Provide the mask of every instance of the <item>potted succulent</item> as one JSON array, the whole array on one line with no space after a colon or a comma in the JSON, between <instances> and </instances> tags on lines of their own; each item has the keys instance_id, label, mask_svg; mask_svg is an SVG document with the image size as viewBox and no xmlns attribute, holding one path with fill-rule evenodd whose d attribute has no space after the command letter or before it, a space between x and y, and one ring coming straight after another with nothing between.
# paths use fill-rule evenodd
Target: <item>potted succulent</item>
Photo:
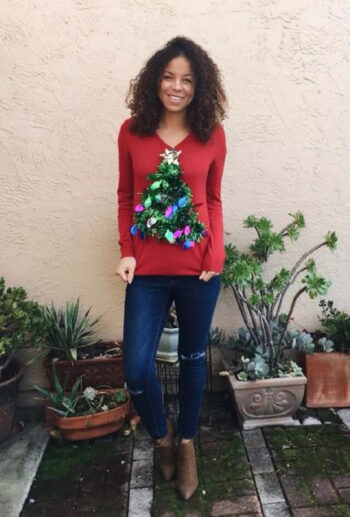
<instances>
[{"instance_id":1,"label":"potted succulent","mask_svg":"<svg viewBox=\"0 0 350 517\"><path fill-rule=\"evenodd\" d=\"M242 340L242 333L232 339L230 345L236 352L235 361L224 358L223 362L229 385L234 397L240 419L245 429L258 426L291 423L292 416L302 401L306 380L301 369L292 359L291 350L297 341L290 328L290 323L296 303L303 293L307 293L312 299L326 293L331 283L317 273L315 261L308 257L324 245L333 251L336 247L337 237L334 232L328 232L324 241L305 252L290 269L282 268L274 274L270 280L265 280L263 276L263 266L274 251L285 252L285 237L297 240L301 230L305 225L304 215L300 212L292 216L293 220L278 232L273 231L273 226L270 219L250 216L244 220L244 227L256 229L257 237L251 245L248 253L242 253L232 244L225 245L226 256L222 279L223 288L231 288L245 325L247 334ZM284 315L281 311L286 294L303 273L303 278L291 301L288 312Z\"/></svg>"},{"instance_id":2,"label":"potted succulent","mask_svg":"<svg viewBox=\"0 0 350 517\"><path fill-rule=\"evenodd\" d=\"M320 303L322 310L322 316L320 320L325 331L315 331L310 337L315 343L310 355L310 353L304 355L304 367L307 378L307 384L305 398L306 407L350 407L350 315L343 311L336 309L332 300L325 301L323 298Z\"/></svg>"},{"instance_id":3,"label":"potted succulent","mask_svg":"<svg viewBox=\"0 0 350 517\"><path fill-rule=\"evenodd\" d=\"M98 340L95 336L95 325L99 322L100 316L91 322L89 318L91 307L81 316L78 297L76 302L66 304L64 309L57 309L53 303L49 306L44 307L43 311L46 328L46 338L42 345L42 350L33 360L44 357L44 367L52 388L53 386L52 361L55 362L57 373L61 381L67 377L67 387L71 387L79 376L83 374L83 388L90 386L98 386L102 384L107 384L113 387L123 387L123 375L121 343L114 341L106 341Z\"/></svg>"},{"instance_id":4,"label":"potted succulent","mask_svg":"<svg viewBox=\"0 0 350 517\"><path fill-rule=\"evenodd\" d=\"M14 416L19 382L23 376L24 372L24 363L14 356L20 348L31 347L40 344L44 333L44 324L40 305L36 302L28 300L26 291L21 287L5 288L5 281L3 277L0 277L0 441L4 440L9 434L12 428Z\"/></svg>"},{"instance_id":5,"label":"potted succulent","mask_svg":"<svg viewBox=\"0 0 350 517\"><path fill-rule=\"evenodd\" d=\"M163 331L161 335L157 352L157 357L172 362L176 362L178 359L178 350L179 334L178 321L176 312L176 308L174 302L173 302L169 310L168 315Z\"/></svg>"},{"instance_id":6,"label":"potted succulent","mask_svg":"<svg viewBox=\"0 0 350 517\"><path fill-rule=\"evenodd\" d=\"M127 390L123 388L106 388L97 390L91 386L82 389L82 375L76 379L70 391L67 391L67 381L62 386L53 363L54 392L35 385L33 387L46 397L46 403L45 424L59 430L64 439L77 441L106 435L123 428L125 418L129 412L129 396Z\"/></svg>"}]
</instances>

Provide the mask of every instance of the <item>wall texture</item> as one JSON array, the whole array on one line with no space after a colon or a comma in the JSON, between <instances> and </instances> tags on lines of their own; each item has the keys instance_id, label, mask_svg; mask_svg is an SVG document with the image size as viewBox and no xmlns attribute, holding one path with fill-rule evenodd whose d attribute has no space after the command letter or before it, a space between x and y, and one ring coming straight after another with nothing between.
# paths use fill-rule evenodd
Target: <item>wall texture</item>
<instances>
[{"instance_id":1,"label":"wall texture","mask_svg":"<svg viewBox=\"0 0 350 517\"><path fill-rule=\"evenodd\" d=\"M93 315L103 314L100 337L122 337L124 285L113 273L119 258L116 225L117 148L116 137L120 124L128 114L124 101L129 83L150 55L172 37L179 34L191 37L206 48L222 70L230 106L225 123L228 153L222 189L226 238L245 249L253 233L242 228L242 221L249 214L270 216L278 228L288 222L288 213L301 209L305 214L307 226L298 242L287 247L287 253L275 258L271 268L282 264L288 266L309 246L320 241L328 229L336 229L340 240L338 249L334 254L323 248L319 253L319 270L333 282L329 294L340 308L349 310L350 233L349 224L350 198L349 150L350 118L349 3L345 0L236 0L153 1L139 0L74 0L48 1L3 0L1 7L0 157L1 161L0 246L0 270L9 285L23 285L32 298L44 303L53 300L59 305L80 296L83 307L93 306ZM241 322L230 292L222 291L213 321L229 334ZM304 298L296 309L295 318L301 325L316 326L319 312L317 302Z\"/></svg>"}]
</instances>

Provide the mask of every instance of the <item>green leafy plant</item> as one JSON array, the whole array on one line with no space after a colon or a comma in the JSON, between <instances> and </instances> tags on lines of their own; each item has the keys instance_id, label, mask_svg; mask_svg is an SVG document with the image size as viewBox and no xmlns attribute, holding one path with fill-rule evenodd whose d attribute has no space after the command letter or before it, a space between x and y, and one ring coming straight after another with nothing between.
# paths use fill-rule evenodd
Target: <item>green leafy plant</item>
<instances>
[{"instance_id":1,"label":"green leafy plant","mask_svg":"<svg viewBox=\"0 0 350 517\"><path fill-rule=\"evenodd\" d=\"M19 348L39 346L42 342L45 331L45 323L42 312L41 306L36 302L27 299L27 292L21 287L13 287L5 288L5 281L3 277L0 277L0 381L2 380L5 369L8 367L14 355Z\"/></svg>"},{"instance_id":2,"label":"green leafy plant","mask_svg":"<svg viewBox=\"0 0 350 517\"><path fill-rule=\"evenodd\" d=\"M54 361L52 362L54 386L55 391L52 392L36 385L32 387L48 398L52 406L47 407L62 417L82 416L109 410L117 407L124 403L128 400L128 396L125 390L120 389L113 392L108 392L101 390L97 390L91 386L87 387L82 391L82 379L84 374L77 378L70 391L66 390L67 382L67 377L62 386L57 374Z\"/></svg>"},{"instance_id":3,"label":"green leafy plant","mask_svg":"<svg viewBox=\"0 0 350 517\"><path fill-rule=\"evenodd\" d=\"M328 300L322 299L319 304L322 309L322 316L320 320L325 330L326 336L328 339L322 341L323 350L327 352L334 351L346 353L350 353L350 315L344 311L340 311L334 307L334 303L332 300ZM327 340L333 342L333 347L331 351L329 348L329 344L327 345Z\"/></svg>"},{"instance_id":4,"label":"green leafy plant","mask_svg":"<svg viewBox=\"0 0 350 517\"><path fill-rule=\"evenodd\" d=\"M292 221L278 232L274 231L272 222L265 217L250 216L245 219L244 226L255 230L257 234L247 253L242 253L232 244L225 245L226 256L222 279L223 288L231 288L246 327L246 336L242 330L238 337L249 343L250 353L249 358L251 362L246 364L246 369L242 368L251 379L283 376L296 374L298 370L284 352L293 345L288 334L290 321L297 301L304 292L312 299L324 295L331 283L317 273L315 261L309 256L324 246L333 251L336 247L337 239L335 232L328 232L323 241L306 251L289 270L283 267L274 274L270 280L264 279L263 266L274 252L285 252L285 238L295 241L299 238L301 229L305 227L304 215L299 211L292 215ZM287 313L281 313L286 294L295 283L303 275L299 288L294 294Z\"/></svg>"},{"instance_id":5,"label":"green leafy plant","mask_svg":"<svg viewBox=\"0 0 350 517\"><path fill-rule=\"evenodd\" d=\"M100 316L93 321L90 321L89 316L91 306L81 317L78 298L76 302L70 303L66 303L65 309L57 309L52 302L50 306L44 306L43 313L46 330L46 338L43 344L43 351L38 354L32 361L48 354L52 357L70 360L72 362L78 359L78 355L81 350L87 347L91 347L102 341L95 338L95 325L100 321Z\"/></svg>"}]
</instances>

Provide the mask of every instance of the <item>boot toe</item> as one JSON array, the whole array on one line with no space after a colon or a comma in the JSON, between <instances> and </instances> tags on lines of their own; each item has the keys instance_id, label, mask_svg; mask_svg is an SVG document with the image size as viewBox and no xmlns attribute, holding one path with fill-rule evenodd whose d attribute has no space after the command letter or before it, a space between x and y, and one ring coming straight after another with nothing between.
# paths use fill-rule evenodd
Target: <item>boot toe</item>
<instances>
[{"instance_id":1,"label":"boot toe","mask_svg":"<svg viewBox=\"0 0 350 517\"><path fill-rule=\"evenodd\" d=\"M176 488L179 494L184 500L188 500L193 496L197 489L199 485L197 484L196 486L191 488L189 487L182 487L176 486Z\"/></svg>"}]
</instances>

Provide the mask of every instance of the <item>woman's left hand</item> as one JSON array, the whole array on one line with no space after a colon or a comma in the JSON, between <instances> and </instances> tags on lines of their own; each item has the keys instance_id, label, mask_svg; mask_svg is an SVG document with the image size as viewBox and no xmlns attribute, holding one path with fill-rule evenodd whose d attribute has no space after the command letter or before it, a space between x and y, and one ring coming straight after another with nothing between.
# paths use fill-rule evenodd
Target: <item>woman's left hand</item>
<instances>
[{"instance_id":1,"label":"woman's left hand","mask_svg":"<svg viewBox=\"0 0 350 517\"><path fill-rule=\"evenodd\" d=\"M220 275L219 274L219 273L212 271L205 271L203 270L200 275L199 278L201 280L208 281L214 276Z\"/></svg>"}]
</instances>

